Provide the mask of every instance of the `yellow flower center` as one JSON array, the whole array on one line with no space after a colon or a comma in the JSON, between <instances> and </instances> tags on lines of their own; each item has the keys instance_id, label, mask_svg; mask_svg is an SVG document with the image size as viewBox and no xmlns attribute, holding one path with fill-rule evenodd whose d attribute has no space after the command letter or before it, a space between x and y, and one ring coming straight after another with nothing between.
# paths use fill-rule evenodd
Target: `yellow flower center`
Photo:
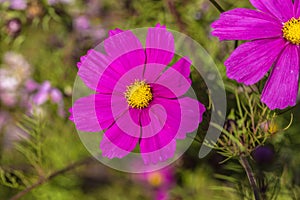
<instances>
[{"instance_id":1,"label":"yellow flower center","mask_svg":"<svg viewBox=\"0 0 300 200\"><path fill-rule=\"evenodd\" d=\"M163 178L161 173L157 172L153 172L149 174L147 180L148 178L148 182L151 183L149 184L155 187L159 187L163 182Z\"/></svg>"},{"instance_id":2,"label":"yellow flower center","mask_svg":"<svg viewBox=\"0 0 300 200\"><path fill-rule=\"evenodd\" d=\"M290 42L294 44L299 45L300 43L300 17L297 19L293 17L289 21L285 22L282 29L283 33L283 37Z\"/></svg>"},{"instance_id":3,"label":"yellow flower center","mask_svg":"<svg viewBox=\"0 0 300 200\"><path fill-rule=\"evenodd\" d=\"M145 81L141 81L137 80L135 82L128 86L127 85L127 89L125 93L125 97L127 100L128 105L132 107L132 108L136 108L140 109L144 108L148 106L153 97L151 90L151 88L149 84L145 83Z\"/></svg>"},{"instance_id":4,"label":"yellow flower center","mask_svg":"<svg viewBox=\"0 0 300 200\"><path fill-rule=\"evenodd\" d=\"M269 132L272 134L276 133L279 129L278 125L274 122L271 122L269 126Z\"/></svg>"}]
</instances>

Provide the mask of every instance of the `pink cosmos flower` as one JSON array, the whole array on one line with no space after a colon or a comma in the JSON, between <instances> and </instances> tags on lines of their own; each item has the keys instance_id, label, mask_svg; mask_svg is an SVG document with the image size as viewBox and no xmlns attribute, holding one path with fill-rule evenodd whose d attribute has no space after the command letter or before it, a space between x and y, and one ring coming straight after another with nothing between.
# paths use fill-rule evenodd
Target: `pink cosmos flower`
<instances>
[{"instance_id":1,"label":"pink cosmos flower","mask_svg":"<svg viewBox=\"0 0 300 200\"><path fill-rule=\"evenodd\" d=\"M158 24L156 27L148 29L144 48L140 40L131 32L118 29L109 31L109 38L104 41L104 47L106 54L93 50L88 51L87 55L83 56L78 64L78 74L88 88L92 89L96 93L78 99L70 110L71 114L70 118L75 124L78 130L86 132L94 132L105 131L100 144L100 148L104 157L113 158L123 158L136 148L138 144L140 153L145 164L154 163L173 157L176 149L176 139L184 139L187 133L194 131L202 120L202 115L206 108L201 103L194 99L183 96L191 86L191 81L189 77L191 61L184 56L169 68L168 65L174 57L175 46L173 36L165 27Z\"/></svg>"},{"instance_id":2,"label":"pink cosmos flower","mask_svg":"<svg viewBox=\"0 0 300 200\"><path fill-rule=\"evenodd\" d=\"M227 69L227 76L230 78L247 85L255 84L265 76L270 69L272 70L262 93L261 100L271 109L282 109L296 104L296 99L298 91L298 83L300 62L299 59L300 52L299 48L300 40L300 0L284 0L249 0L257 10L238 8L222 13L219 20L215 21L212 25L214 29L212 35L219 37L220 40L251 40L239 46L226 61L225 65Z\"/></svg>"},{"instance_id":3,"label":"pink cosmos flower","mask_svg":"<svg viewBox=\"0 0 300 200\"><path fill-rule=\"evenodd\" d=\"M176 182L175 177L175 169L172 167L167 167L156 171L139 174L133 174L133 178L138 181L145 185L145 189L146 188L154 189L153 190L155 196L155 200L165 200L169 199L169 190L174 186Z\"/></svg>"}]
</instances>

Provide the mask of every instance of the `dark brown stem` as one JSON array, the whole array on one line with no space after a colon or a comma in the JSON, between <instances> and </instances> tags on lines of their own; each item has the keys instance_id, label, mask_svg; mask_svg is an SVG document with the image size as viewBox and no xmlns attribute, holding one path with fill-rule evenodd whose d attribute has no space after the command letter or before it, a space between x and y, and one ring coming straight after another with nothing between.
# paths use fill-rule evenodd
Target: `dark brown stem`
<instances>
[{"instance_id":1,"label":"dark brown stem","mask_svg":"<svg viewBox=\"0 0 300 200\"><path fill-rule=\"evenodd\" d=\"M15 200L19 199L25 195L32 190L39 186L44 184L45 183L49 181L57 176L69 171L78 167L85 164L87 164L92 160L90 157L85 159L71 164L60 170L54 172L47 177L41 177L40 180L18 193L9 200Z\"/></svg>"},{"instance_id":2,"label":"dark brown stem","mask_svg":"<svg viewBox=\"0 0 300 200\"><path fill-rule=\"evenodd\" d=\"M221 14L222 13L226 11L214 0L209 0L218 10Z\"/></svg>"},{"instance_id":3,"label":"dark brown stem","mask_svg":"<svg viewBox=\"0 0 300 200\"><path fill-rule=\"evenodd\" d=\"M261 196L256 182L254 174L250 165L247 159L244 155L241 155L240 158L240 162L246 172L249 182L254 194L255 200L261 200Z\"/></svg>"},{"instance_id":4,"label":"dark brown stem","mask_svg":"<svg viewBox=\"0 0 300 200\"><path fill-rule=\"evenodd\" d=\"M171 14L173 15L178 26L180 31L184 32L186 25L182 20L181 16L177 9L176 8L175 3L174 5L174 0L167 0L166 3L168 4L168 8L169 8Z\"/></svg>"},{"instance_id":5,"label":"dark brown stem","mask_svg":"<svg viewBox=\"0 0 300 200\"><path fill-rule=\"evenodd\" d=\"M237 39L234 43L234 48L235 50L238 46L239 42Z\"/></svg>"}]
</instances>

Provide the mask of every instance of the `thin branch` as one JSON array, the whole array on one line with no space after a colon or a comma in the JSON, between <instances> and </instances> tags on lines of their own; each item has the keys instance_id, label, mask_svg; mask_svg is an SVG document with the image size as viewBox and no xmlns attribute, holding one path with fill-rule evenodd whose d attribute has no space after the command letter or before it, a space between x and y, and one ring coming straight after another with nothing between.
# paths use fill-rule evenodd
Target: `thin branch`
<instances>
[{"instance_id":1,"label":"thin branch","mask_svg":"<svg viewBox=\"0 0 300 200\"><path fill-rule=\"evenodd\" d=\"M261 200L260 192L259 191L255 178L254 174L249 163L247 159L244 155L241 155L240 158L240 162L246 172L248 179L254 194L255 200Z\"/></svg>"},{"instance_id":2,"label":"thin branch","mask_svg":"<svg viewBox=\"0 0 300 200\"><path fill-rule=\"evenodd\" d=\"M59 175L60 175L74 169L82 165L88 164L92 159L90 158L92 157L89 157L85 159L71 164L62 169L55 172L51 174L47 177L46 178L42 178L34 184L28 187L11 198L9 199L12 200L17 200L19 199L34 189L41 185L42 185L47 182Z\"/></svg>"},{"instance_id":3,"label":"thin branch","mask_svg":"<svg viewBox=\"0 0 300 200\"><path fill-rule=\"evenodd\" d=\"M214 0L209 0L218 10L221 14L222 13L226 11Z\"/></svg>"},{"instance_id":4,"label":"thin branch","mask_svg":"<svg viewBox=\"0 0 300 200\"><path fill-rule=\"evenodd\" d=\"M239 41L237 40L235 40L234 45L234 49L236 49L238 47L239 43Z\"/></svg>"},{"instance_id":5,"label":"thin branch","mask_svg":"<svg viewBox=\"0 0 300 200\"><path fill-rule=\"evenodd\" d=\"M176 7L173 0L167 0L166 2L170 11L170 12L173 16L174 17L176 22L178 26L180 31L184 32L186 25L182 20L181 16L177 9L176 8Z\"/></svg>"}]
</instances>

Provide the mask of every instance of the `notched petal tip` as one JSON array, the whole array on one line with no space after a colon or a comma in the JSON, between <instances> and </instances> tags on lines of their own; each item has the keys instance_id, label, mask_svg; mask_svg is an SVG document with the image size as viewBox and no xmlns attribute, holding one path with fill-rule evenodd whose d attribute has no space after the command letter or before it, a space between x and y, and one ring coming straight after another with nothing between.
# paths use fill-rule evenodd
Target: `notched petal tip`
<instances>
[{"instance_id":1,"label":"notched petal tip","mask_svg":"<svg viewBox=\"0 0 300 200\"><path fill-rule=\"evenodd\" d=\"M161 23L157 23L155 27L158 28L162 28L166 29L166 26L164 25L159 24Z\"/></svg>"},{"instance_id":2,"label":"notched petal tip","mask_svg":"<svg viewBox=\"0 0 300 200\"><path fill-rule=\"evenodd\" d=\"M111 30L108 32L110 37L111 37L122 32L125 32L121 29L117 28L113 30Z\"/></svg>"},{"instance_id":3,"label":"notched petal tip","mask_svg":"<svg viewBox=\"0 0 300 200\"><path fill-rule=\"evenodd\" d=\"M72 108L72 107L68 109L70 110L68 110L70 114L69 119L69 120L74 122L73 112Z\"/></svg>"}]
</instances>

